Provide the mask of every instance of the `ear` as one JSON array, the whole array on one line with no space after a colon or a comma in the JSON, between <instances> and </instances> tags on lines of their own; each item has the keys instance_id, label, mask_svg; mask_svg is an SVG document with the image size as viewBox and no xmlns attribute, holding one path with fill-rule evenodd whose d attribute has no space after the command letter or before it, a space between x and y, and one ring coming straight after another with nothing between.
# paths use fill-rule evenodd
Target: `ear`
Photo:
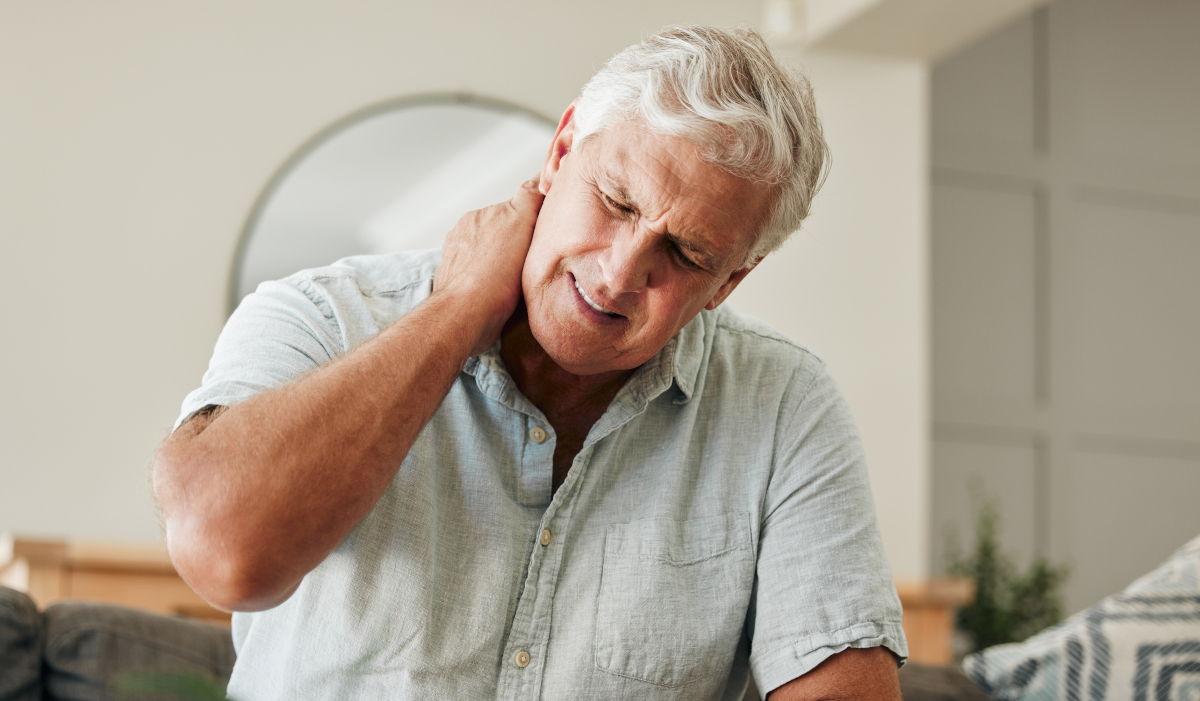
<instances>
[{"instance_id":1,"label":"ear","mask_svg":"<svg viewBox=\"0 0 1200 701\"><path fill-rule=\"evenodd\" d=\"M560 167L562 160L570 150L573 143L575 128L574 115L577 99L567 107L562 116L539 176L538 190L544 195L548 194L555 176Z\"/></svg>"},{"instance_id":2,"label":"ear","mask_svg":"<svg viewBox=\"0 0 1200 701\"><path fill-rule=\"evenodd\" d=\"M703 307L708 310L714 310L723 303L746 276L761 262L762 258L760 257L747 267L732 272L724 283L720 286L712 299Z\"/></svg>"}]
</instances>

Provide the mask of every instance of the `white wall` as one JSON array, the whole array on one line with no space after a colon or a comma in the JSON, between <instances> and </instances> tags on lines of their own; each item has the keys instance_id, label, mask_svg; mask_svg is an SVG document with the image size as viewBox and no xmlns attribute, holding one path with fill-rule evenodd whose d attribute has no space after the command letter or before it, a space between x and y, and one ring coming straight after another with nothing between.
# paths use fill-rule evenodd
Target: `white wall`
<instances>
[{"instance_id":1,"label":"white wall","mask_svg":"<svg viewBox=\"0 0 1200 701\"><path fill-rule=\"evenodd\" d=\"M261 186L298 144L340 116L382 99L425 91L459 90L505 98L555 117L607 56L669 22L758 23L760 3L742 0L472 3L343 2L338 4L230 3L69 3L51 0L5 6L0 24L0 249L8 302L0 360L0 531L98 538L156 538L157 529L146 485L146 460L174 419L183 396L198 383L224 316L224 291L238 232ZM811 55L810 62L834 152L834 172L807 233L753 274L733 302L814 347L830 364L863 427L886 542L897 575L920 576L926 568L927 439L925 349L925 74L916 64Z\"/></svg>"}]
</instances>

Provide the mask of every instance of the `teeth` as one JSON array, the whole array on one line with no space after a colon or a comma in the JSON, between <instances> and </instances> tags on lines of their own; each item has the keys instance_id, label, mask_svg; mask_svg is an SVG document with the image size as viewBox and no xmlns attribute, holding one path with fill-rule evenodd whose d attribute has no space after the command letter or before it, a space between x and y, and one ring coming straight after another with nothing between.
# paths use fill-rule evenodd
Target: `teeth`
<instances>
[{"instance_id":1,"label":"teeth","mask_svg":"<svg viewBox=\"0 0 1200 701\"><path fill-rule=\"evenodd\" d=\"M581 288L577 280L576 279L575 284L576 289L588 305L600 312L610 316L616 316L616 314L600 306L591 299Z\"/></svg>"}]
</instances>

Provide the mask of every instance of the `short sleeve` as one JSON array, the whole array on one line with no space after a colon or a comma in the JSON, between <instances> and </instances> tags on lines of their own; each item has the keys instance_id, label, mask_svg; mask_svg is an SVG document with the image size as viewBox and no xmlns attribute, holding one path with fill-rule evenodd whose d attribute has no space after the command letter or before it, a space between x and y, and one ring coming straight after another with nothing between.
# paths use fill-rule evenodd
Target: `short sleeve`
<instances>
[{"instance_id":1,"label":"short sleeve","mask_svg":"<svg viewBox=\"0 0 1200 701\"><path fill-rule=\"evenodd\" d=\"M265 282L244 299L228 320L219 337L201 386L186 396L175 429L196 412L208 405L232 406L260 393L284 384L345 352L345 341L336 324L322 289L304 277L294 276L283 281Z\"/></svg>"},{"instance_id":2,"label":"short sleeve","mask_svg":"<svg viewBox=\"0 0 1200 701\"><path fill-rule=\"evenodd\" d=\"M751 665L755 680L764 694L810 671L827 658L846 649L885 646L902 661L907 657L901 610L879 534L861 442L846 403L822 364L814 359L794 374L781 405L775 442L775 456L765 504L754 593L748 621L751 635Z\"/></svg>"}]
</instances>

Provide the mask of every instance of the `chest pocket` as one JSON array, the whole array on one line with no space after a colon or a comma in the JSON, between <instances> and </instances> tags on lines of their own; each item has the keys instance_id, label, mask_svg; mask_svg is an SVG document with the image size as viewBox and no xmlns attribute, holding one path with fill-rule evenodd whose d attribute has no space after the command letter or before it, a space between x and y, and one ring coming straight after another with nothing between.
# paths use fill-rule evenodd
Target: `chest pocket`
<instances>
[{"instance_id":1,"label":"chest pocket","mask_svg":"<svg viewBox=\"0 0 1200 701\"><path fill-rule=\"evenodd\" d=\"M755 558L748 512L685 521L657 518L610 525L607 530L594 637L594 659L596 667L604 672L668 687L679 687L719 674L727 676L743 630L755 572Z\"/></svg>"}]
</instances>

